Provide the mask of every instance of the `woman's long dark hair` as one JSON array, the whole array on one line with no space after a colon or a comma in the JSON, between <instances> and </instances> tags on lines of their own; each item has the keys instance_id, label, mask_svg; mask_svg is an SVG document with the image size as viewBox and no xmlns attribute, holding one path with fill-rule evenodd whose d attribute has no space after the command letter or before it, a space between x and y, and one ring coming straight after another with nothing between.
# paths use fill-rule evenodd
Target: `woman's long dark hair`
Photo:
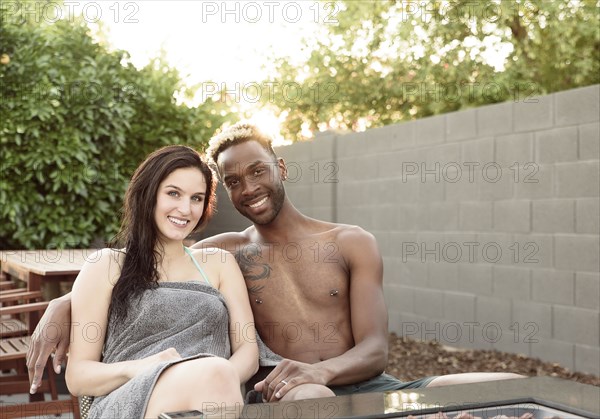
<instances>
[{"instance_id":1,"label":"woman's long dark hair","mask_svg":"<svg viewBox=\"0 0 600 419\"><path fill-rule=\"evenodd\" d=\"M121 228L114 243L125 249L125 256L119 277L113 289L109 311L109 316L115 316L118 321L126 318L130 301L144 290L156 288L159 277L158 266L161 261L161 253L157 250L160 246L157 226L155 220L155 211L159 186L164 179L177 169L186 168L197 168L204 176L207 187L202 216L193 231L197 231L204 227L211 217L214 210L215 200L216 178L211 170L196 151L189 147L176 145L164 147L150 154L136 170L131 179L125 195Z\"/></svg>"}]
</instances>

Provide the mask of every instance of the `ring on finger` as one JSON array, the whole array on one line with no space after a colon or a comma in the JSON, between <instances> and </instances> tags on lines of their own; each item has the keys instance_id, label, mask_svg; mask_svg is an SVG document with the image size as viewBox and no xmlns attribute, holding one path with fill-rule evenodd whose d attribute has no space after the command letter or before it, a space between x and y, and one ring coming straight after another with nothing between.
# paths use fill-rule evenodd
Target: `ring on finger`
<instances>
[{"instance_id":1,"label":"ring on finger","mask_svg":"<svg viewBox=\"0 0 600 419\"><path fill-rule=\"evenodd\" d=\"M281 380L280 383L284 383L282 384L286 385L289 383L285 380Z\"/></svg>"}]
</instances>

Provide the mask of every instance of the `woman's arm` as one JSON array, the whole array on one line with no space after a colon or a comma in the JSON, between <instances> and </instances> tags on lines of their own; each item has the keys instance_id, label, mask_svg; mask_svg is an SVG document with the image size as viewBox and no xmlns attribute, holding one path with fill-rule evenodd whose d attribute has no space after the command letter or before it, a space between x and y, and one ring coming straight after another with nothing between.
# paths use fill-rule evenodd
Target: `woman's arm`
<instances>
[{"instance_id":1,"label":"woman's arm","mask_svg":"<svg viewBox=\"0 0 600 419\"><path fill-rule=\"evenodd\" d=\"M219 289L226 301L230 320L230 337L232 352L230 360L235 366L238 372L241 383L245 382L255 374L258 369L258 359L259 355L253 318L246 287L242 274L234 257L231 253L221 250L219 255L214 255L215 262L222 264L219 274Z\"/></svg>"},{"instance_id":2,"label":"woman's arm","mask_svg":"<svg viewBox=\"0 0 600 419\"><path fill-rule=\"evenodd\" d=\"M72 319L71 344L66 375L66 380L70 393L76 396L84 395L95 396L105 395L122 385L145 368L162 360L180 358L174 349L164 351L158 354L141 360L129 361L107 364L100 361L108 323L108 313L112 291L120 272L119 263L123 255L108 249L104 249L95 254L91 255L89 261L83 267L74 284L72 292Z\"/></svg>"}]
</instances>

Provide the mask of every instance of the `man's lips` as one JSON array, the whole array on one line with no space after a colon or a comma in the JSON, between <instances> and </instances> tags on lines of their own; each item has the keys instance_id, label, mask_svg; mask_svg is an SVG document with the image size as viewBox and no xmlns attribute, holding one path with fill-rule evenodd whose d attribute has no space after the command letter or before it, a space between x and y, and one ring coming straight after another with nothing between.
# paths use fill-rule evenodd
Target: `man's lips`
<instances>
[{"instance_id":1,"label":"man's lips","mask_svg":"<svg viewBox=\"0 0 600 419\"><path fill-rule=\"evenodd\" d=\"M265 196L253 202L251 200L250 203L246 203L245 205L250 207L251 208L257 208L263 205L268 199L268 195Z\"/></svg>"}]
</instances>

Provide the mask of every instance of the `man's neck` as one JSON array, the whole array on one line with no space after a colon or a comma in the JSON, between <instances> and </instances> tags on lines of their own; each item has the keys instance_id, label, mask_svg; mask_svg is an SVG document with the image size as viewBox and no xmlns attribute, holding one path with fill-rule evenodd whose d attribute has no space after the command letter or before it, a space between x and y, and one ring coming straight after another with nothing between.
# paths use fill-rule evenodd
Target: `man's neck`
<instances>
[{"instance_id":1,"label":"man's neck","mask_svg":"<svg viewBox=\"0 0 600 419\"><path fill-rule=\"evenodd\" d=\"M292 240L297 237L299 233L303 228L308 218L294 207L292 203L286 197L285 201L280 211L276 217L271 223L262 225L258 224L253 224L258 234L264 241L271 242L286 242Z\"/></svg>"}]
</instances>

